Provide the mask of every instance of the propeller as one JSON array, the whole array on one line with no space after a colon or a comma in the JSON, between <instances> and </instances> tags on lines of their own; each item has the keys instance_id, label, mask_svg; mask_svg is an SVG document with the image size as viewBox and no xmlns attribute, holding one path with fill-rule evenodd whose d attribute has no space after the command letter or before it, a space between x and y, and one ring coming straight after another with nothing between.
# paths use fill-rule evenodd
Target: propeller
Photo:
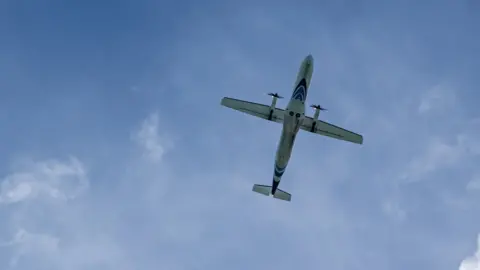
<instances>
[{"instance_id":1,"label":"propeller","mask_svg":"<svg viewBox=\"0 0 480 270\"><path fill-rule=\"evenodd\" d=\"M269 96L275 97L280 99L284 98L281 96L277 93L268 93Z\"/></svg>"},{"instance_id":2,"label":"propeller","mask_svg":"<svg viewBox=\"0 0 480 270\"><path fill-rule=\"evenodd\" d=\"M318 110L323 111L327 111L327 109L322 107L320 106L322 105L312 105L309 107L311 107Z\"/></svg>"}]
</instances>

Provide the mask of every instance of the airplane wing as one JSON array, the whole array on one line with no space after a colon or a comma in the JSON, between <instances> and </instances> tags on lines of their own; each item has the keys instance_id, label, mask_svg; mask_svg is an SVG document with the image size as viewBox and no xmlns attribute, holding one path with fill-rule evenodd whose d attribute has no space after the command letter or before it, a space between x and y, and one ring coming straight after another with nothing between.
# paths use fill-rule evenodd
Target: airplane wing
<instances>
[{"instance_id":1,"label":"airplane wing","mask_svg":"<svg viewBox=\"0 0 480 270\"><path fill-rule=\"evenodd\" d=\"M310 117L305 117L305 118L301 127L303 130L317 134L318 134L341 140L347 141L358 144L363 144L363 136L355 133L336 126L320 120L314 121L314 119Z\"/></svg>"},{"instance_id":2,"label":"airplane wing","mask_svg":"<svg viewBox=\"0 0 480 270\"><path fill-rule=\"evenodd\" d=\"M272 110L269 106L261 104L232 98L224 97L221 102L221 105L247 114L261 118L267 120L279 123L283 122L284 110L276 108Z\"/></svg>"}]
</instances>

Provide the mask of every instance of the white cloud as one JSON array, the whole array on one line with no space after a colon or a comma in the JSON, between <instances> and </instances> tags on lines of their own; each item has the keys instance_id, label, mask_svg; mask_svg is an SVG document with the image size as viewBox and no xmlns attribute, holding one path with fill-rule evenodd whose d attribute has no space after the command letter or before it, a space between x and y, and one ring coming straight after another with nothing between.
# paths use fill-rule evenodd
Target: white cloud
<instances>
[{"instance_id":1,"label":"white cloud","mask_svg":"<svg viewBox=\"0 0 480 270\"><path fill-rule=\"evenodd\" d=\"M2 245L3 246L10 246L15 250L14 255L10 260L9 264L11 268L15 268L20 260L23 256L33 256L41 258L56 256L59 251L59 239L46 234L39 234L31 233L22 228L20 228L14 236L12 240Z\"/></svg>"},{"instance_id":2,"label":"white cloud","mask_svg":"<svg viewBox=\"0 0 480 270\"><path fill-rule=\"evenodd\" d=\"M160 162L168 149L172 146L172 142L164 135L160 135L159 124L159 118L158 113L152 113L143 121L141 126L139 130L134 134L134 140L142 147L144 151L144 155L150 160L154 162Z\"/></svg>"},{"instance_id":3,"label":"white cloud","mask_svg":"<svg viewBox=\"0 0 480 270\"><path fill-rule=\"evenodd\" d=\"M471 155L478 155L475 146L476 141L472 140L467 140L466 136L458 135L455 144L446 143L445 140L437 137L432 138L427 144L424 153L414 158L410 163L406 171L399 178L410 182L420 180L429 174L441 168L442 169L450 167L457 164Z\"/></svg>"},{"instance_id":4,"label":"white cloud","mask_svg":"<svg viewBox=\"0 0 480 270\"><path fill-rule=\"evenodd\" d=\"M113 233L114 223L110 223L112 216L111 211L115 212L123 206L117 205L108 208L98 203L100 198L89 197L95 201L86 200L83 196L89 185L86 169L79 159L72 157L66 160L54 159L39 161L24 160L20 165L15 166L14 172L5 177L1 186L1 198L3 203L4 227L15 233L10 240L0 244L3 254L9 255L8 261L0 259L0 268L21 269L72 269L134 269L129 266L128 255L124 253L123 246L119 244ZM101 227L106 223L111 225L109 231ZM109 195L115 195L111 188ZM19 204L28 201L33 202L28 204ZM6 232L1 238L7 239ZM58 203L48 203L52 200ZM108 210L104 212L98 208Z\"/></svg>"},{"instance_id":5,"label":"white cloud","mask_svg":"<svg viewBox=\"0 0 480 270\"><path fill-rule=\"evenodd\" d=\"M445 83L442 83L435 86L428 91L426 93L423 97L419 106L418 111L422 114L436 111L440 111L447 112L453 109L453 107L456 103L456 97L455 93L453 89L450 85Z\"/></svg>"},{"instance_id":6,"label":"white cloud","mask_svg":"<svg viewBox=\"0 0 480 270\"><path fill-rule=\"evenodd\" d=\"M108 216L108 213L100 213L94 209L99 206L82 199L81 195L88 190L89 184L86 169L82 162L73 156L67 160L53 159L40 161L24 160L15 166L13 172L5 177L1 184L1 199L6 217L3 224L15 233L11 240L1 244L3 254L11 254L9 262L3 262L0 258L0 268L6 269L7 265L12 269L68 269L85 269L100 266L104 269L131 269L125 261L127 257L112 238L110 233L105 231L99 233L97 228L99 219L97 215ZM33 200L34 203L26 204L22 207L15 207L14 203L28 202ZM56 204L47 203L49 199L61 202Z\"/></svg>"},{"instance_id":7,"label":"white cloud","mask_svg":"<svg viewBox=\"0 0 480 270\"><path fill-rule=\"evenodd\" d=\"M77 158L71 157L68 161L64 162L54 159L36 162L32 161L26 161L14 172L5 177L1 182L0 191L0 202L8 204L15 203L36 198L36 197L46 195L50 197L64 200L74 198L88 188L89 184L84 166Z\"/></svg>"},{"instance_id":8,"label":"white cloud","mask_svg":"<svg viewBox=\"0 0 480 270\"><path fill-rule=\"evenodd\" d=\"M193 222L189 219L192 215L177 216L177 211L169 212L177 208L169 206L168 211L161 205L168 205L164 196L168 188L169 168L162 163L164 150L171 146L160 134L158 114L153 113L143 121L140 129L135 132L135 143L142 146L142 154L155 163L147 162L136 155L127 159L123 165L115 166L113 171L116 181L111 182L106 190L101 189L103 178L94 175L97 187L94 191L106 196L98 196L83 192L88 190L90 175L81 161L74 157L64 160L60 159L36 160L23 159L12 166L12 172L4 177L1 184L0 197L6 216L4 224L14 235L11 240L3 244L2 250L4 254L11 254L5 263L0 255L0 268L25 269L78 269L134 269L131 265L141 266L146 264L140 262L132 263L131 257L143 257L139 254L151 251L131 250L128 254L129 245L125 245L125 239L143 239L139 245L147 250L152 239L177 242L191 238L198 239L198 225L205 222ZM157 224L148 232L141 232L142 222ZM124 227L127 223L129 228L125 235L118 235L117 227ZM144 221L139 221L128 216L133 214ZM170 216L170 221L165 220L164 216ZM124 172L117 168L128 168ZM2 235L3 240L10 237ZM185 220L179 225L179 219ZM142 269L153 269L148 266ZM29 201L34 203L21 204ZM174 264L181 265L177 260ZM130 213L124 218L125 213Z\"/></svg>"},{"instance_id":9,"label":"white cloud","mask_svg":"<svg viewBox=\"0 0 480 270\"><path fill-rule=\"evenodd\" d=\"M480 190L480 174L477 174L472 177L471 181L468 182L466 189L469 191L473 191Z\"/></svg>"},{"instance_id":10,"label":"white cloud","mask_svg":"<svg viewBox=\"0 0 480 270\"><path fill-rule=\"evenodd\" d=\"M477 249L474 254L475 255L469 256L462 261L460 265L459 270L480 270L480 235L478 235L477 238Z\"/></svg>"},{"instance_id":11,"label":"white cloud","mask_svg":"<svg viewBox=\"0 0 480 270\"><path fill-rule=\"evenodd\" d=\"M31 267L35 267L35 269L69 269L74 270L79 269L131 269L126 259L128 258L114 241L103 236L84 235L81 239L77 239L72 242L65 236L60 237L45 233L34 233L20 228L14 236L12 240L2 245L13 250L13 254L8 263L10 269L27 269ZM80 236L83 233L75 233ZM86 230L79 227L77 228L81 230ZM81 225L87 225L85 222Z\"/></svg>"},{"instance_id":12,"label":"white cloud","mask_svg":"<svg viewBox=\"0 0 480 270\"><path fill-rule=\"evenodd\" d=\"M441 198L443 206L452 205L465 207L466 199L463 193L458 193L455 188L451 190L445 186L449 181L443 178L438 172L454 172L459 176L454 182L461 185L466 185L467 191L473 191L480 188L480 182L475 175L478 175L479 171L474 167L471 171L467 170L470 163L475 165L475 160L480 153L478 149L478 141L467 133L461 133L455 137L456 139L452 142L443 137L438 136L430 137L430 141L426 142L422 149L415 154L405 168L399 175L391 187L395 196L385 199L382 205L382 209L384 213L398 220L404 220L411 210L417 211L417 207L410 208L411 201L406 193L414 192L415 185L409 186L407 185L419 181L432 181L439 180L437 186L437 191L432 194ZM435 207L440 207L437 203ZM471 180L468 181L469 176Z\"/></svg>"},{"instance_id":13,"label":"white cloud","mask_svg":"<svg viewBox=\"0 0 480 270\"><path fill-rule=\"evenodd\" d=\"M406 218L406 210L402 209L398 201L392 200L387 200L389 201L384 201L382 205L382 209L384 212L386 214L394 219L398 221L404 221Z\"/></svg>"}]
</instances>

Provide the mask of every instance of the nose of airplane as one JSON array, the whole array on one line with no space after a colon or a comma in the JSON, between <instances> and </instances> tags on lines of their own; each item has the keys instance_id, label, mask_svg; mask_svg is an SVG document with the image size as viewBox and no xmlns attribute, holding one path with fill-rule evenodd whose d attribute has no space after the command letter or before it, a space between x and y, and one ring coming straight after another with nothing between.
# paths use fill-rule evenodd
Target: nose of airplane
<instances>
[{"instance_id":1,"label":"nose of airplane","mask_svg":"<svg viewBox=\"0 0 480 270\"><path fill-rule=\"evenodd\" d=\"M313 57L310 53L305 59L306 62L310 64L314 63L313 62Z\"/></svg>"}]
</instances>

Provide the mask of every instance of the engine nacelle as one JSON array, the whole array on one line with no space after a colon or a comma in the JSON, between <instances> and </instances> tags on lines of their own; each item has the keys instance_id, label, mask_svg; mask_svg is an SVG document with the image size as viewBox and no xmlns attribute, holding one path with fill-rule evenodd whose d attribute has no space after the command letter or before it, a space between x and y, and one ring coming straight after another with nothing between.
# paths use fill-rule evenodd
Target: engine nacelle
<instances>
[{"instance_id":1,"label":"engine nacelle","mask_svg":"<svg viewBox=\"0 0 480 270\"><path fill-rule=\"evenodd\" d=\"M275 109L276 104L277 100L278 99L282 99L283 97L279 95L277 94L279 93L268 93L269 96L272 96L272 102L270 108L271 110Z\"/></svg>"},{"instance_id":2,"label":"engine nacelle","mask_svg":"<svg viewBox=\"0 0 480 270\"><path fill-rule=\"evenodd\" d=\"M315 110L314 116L313 117L314 121L317 121L320 113L320 111L325 111L327 110L319 105L311 105L310 107L314 108Z\"/></svg>"}]
</instances>

